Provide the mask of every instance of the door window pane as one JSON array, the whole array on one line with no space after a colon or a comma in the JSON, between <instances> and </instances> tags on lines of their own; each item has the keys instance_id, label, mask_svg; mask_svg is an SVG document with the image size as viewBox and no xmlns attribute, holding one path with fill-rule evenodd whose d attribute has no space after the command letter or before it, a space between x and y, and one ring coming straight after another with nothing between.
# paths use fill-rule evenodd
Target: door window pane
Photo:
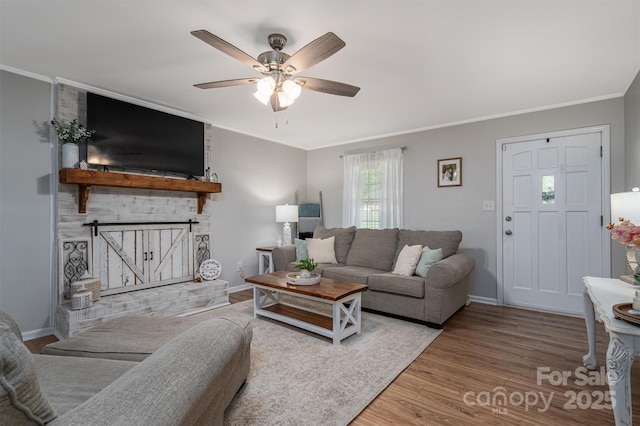
<instances>
[{"instance_id":1,"label":"door window pane","mask_svg":"<svg viewBox=\"0 0 640 426\"><path fill-rule=\"evenodd\" d=\"M554 174L549 176L542 176L542 204L555 204L555 178Z\"/></svg>"}]
</instances>

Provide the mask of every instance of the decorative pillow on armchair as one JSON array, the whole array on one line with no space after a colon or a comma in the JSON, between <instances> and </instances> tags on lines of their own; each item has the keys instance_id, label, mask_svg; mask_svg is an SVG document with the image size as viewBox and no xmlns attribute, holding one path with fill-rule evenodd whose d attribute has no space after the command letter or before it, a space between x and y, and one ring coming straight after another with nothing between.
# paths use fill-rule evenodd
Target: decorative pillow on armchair
<instances>
[{"instance_id":1,"label":"decorative pillow on armchair","mask_svg":"<svg viewBox=\"0 0 640 426\"><path fill-rule=\"evenodd\" d=\"M33 357L21 340L15 335L11 328L6 322L0 321L0 425L11 425L34 424L42 425L51 421L58 416L50 405L42 392L36 376L36 369Z\"/></svg>"}]
</instances>

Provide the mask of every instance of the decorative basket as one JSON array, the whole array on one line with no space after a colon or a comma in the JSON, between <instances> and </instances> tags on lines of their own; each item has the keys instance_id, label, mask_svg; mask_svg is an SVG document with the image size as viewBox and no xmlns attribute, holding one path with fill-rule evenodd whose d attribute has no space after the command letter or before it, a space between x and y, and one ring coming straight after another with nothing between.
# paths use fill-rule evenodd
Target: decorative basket
<instances>
[{"instance_id":1,"label":"decorative basket","mask_svg":"<svg viewBox=\"0 0 640 426\"><path fill-rule=\"evenodd\" d=\"M82 281L77 281L70 283L70 287L71 293L72 296L79 293L83 292L87 290L83 281L81 280Z\"/></svg>"},{"instance_id":2,"label":"decorative basket","mask_svg":"<svg viewBox=\"0 0 640 426\"><path fill-rule=\"evenodd\" d=\"M78 286L82 286L82 290L88 290L92 292L93 296L93 301L99 300L101 296L101 282L99 278L87 278L85 279L81 279L72 283L71 284L72 296L74 293L74 285Z\"/></svg>"},{"instance_id":3,"label":"decorative basket","mask_svg":"<svg viewBox=\"0 0 640 426\"><path fill-rule=\"evenodd\" d=\"M94 302L100 299L101 295L101 283L100 279L93 279L88 283L86 284L86 288L92 292Z\"/></svg>"},{"instance_id":4,"label":"decorative basket","mask_svg":"<svg viewBox=\"0 0 640 426\"><path fill-rule=\"evenodd\" d=\"M73 310L85 309L91 307L93 304L93 296L91 291L84 291L71 295L71 306Z\"/></svg>"}]
</instances>

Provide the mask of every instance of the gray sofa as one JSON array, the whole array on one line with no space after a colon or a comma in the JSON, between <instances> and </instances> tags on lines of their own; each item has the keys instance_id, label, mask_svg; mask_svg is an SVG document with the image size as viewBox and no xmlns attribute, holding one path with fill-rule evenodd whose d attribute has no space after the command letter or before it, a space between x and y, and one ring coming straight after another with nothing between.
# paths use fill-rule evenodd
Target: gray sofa
<instances>
[{"instance_id":1,"label":"gray sofa","mask_svg":"<svg viewBox=\"0 0 640 426\"><path fill-rule=\"evenodd\" d=\"M126 317L110 321L57 344L43 352L58 353L32 355L23 344L19 330L11 318L0 311L0 425L143 425L222 425L225 409L246 379L249 369L252 329L249 321L226 318L204 319L165 317ZM133 335L122 338L127 329L133 327Z\"/></svg>"},{"instance_id":2,"label":"gray sofa","mask_svg":"<svg viewBox=\"0 0 640 426\"><path fill-rule=\"evenodd\" d=\"M441 328L443 323L467 302L467 291L469 276L475 267L475 260L466 254L456 252L463 237L461 231L427 231L396 229L384 229L380 230L348 228L330 228L318 227L314 232L314 238L326 238L335 237L335 256L338 264L320 264L316 270L324 277L369 285L368 291L362 293L362 305L363 309L417 320L435 328ZM419 245L434 249L442 248L442 259L433 265L424 278L416 275L410 276L392 274L398 256L405 245ZM275 270L295 271L296 255L295 244L275 248L272 252Z\"/></svg>"}]
</instances>

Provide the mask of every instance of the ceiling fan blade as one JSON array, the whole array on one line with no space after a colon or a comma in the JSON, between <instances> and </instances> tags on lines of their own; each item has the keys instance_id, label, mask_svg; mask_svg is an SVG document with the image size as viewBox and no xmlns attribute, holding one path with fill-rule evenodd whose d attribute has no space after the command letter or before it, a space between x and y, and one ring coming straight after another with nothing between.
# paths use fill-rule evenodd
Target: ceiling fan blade
<instances>
[{"instance_id":1,"label":"ceiling fan blade","mask_svg":"<svg viewBox=\"0 0 640 426\"><path fill-rule=\"evenodd\" d=\"M335 95L354 97L359 92L360 88L355 86L334 81L307 77L296 77L295 82L301 85L302 89L305 89Z\"/></svg>"},{"instance_id":2,"label":"ceiling fan blade","mask_svg":"<svg viewBox=\"0 0 640 426\"><path fill-rule=\"evenodd\" d=\"M246 84L255 83L259 80L256 78L246 78L240 79L218 81L196 84L193 86L201 89L205 89L226 87Z\"/></svg>"},{"instance_id":3,"label":"ceiling fan blade","mask_svg":"<svg viewBox=\"0 0 640 426\"><path fill-rule=\"evenodd\" d=\"M270 101L273 111L276 112L284 110L288 109L287 108L286 106L281 106L276 91L274 91L271 96Z\"/></svg>"},{"instance_id":4,"label":"ceiling fan blade","mask_svg":"<svg viewBox=\"0 0 640 426\"><path fill-rule=\"evenodd\" d=\"M196 30L191 32L192 35L196 37L215 48L245 64L261 72L268 70L259 62L254 58L226 41L216 36L205 30Z\"/></svg>"},{"instance_id":5,"label":"ceiling fan blade","mask_svg":"<svg viewBox=\"0 0 640 426\"><path fill-rule=\"evenodd\" d=\"M326 59L344 47L346 43L332 32L329 32L324 35L314 40L299 50L283 63L281 68L285 73L294 74L302 71Z\"/></svg>"}]
</instances>

